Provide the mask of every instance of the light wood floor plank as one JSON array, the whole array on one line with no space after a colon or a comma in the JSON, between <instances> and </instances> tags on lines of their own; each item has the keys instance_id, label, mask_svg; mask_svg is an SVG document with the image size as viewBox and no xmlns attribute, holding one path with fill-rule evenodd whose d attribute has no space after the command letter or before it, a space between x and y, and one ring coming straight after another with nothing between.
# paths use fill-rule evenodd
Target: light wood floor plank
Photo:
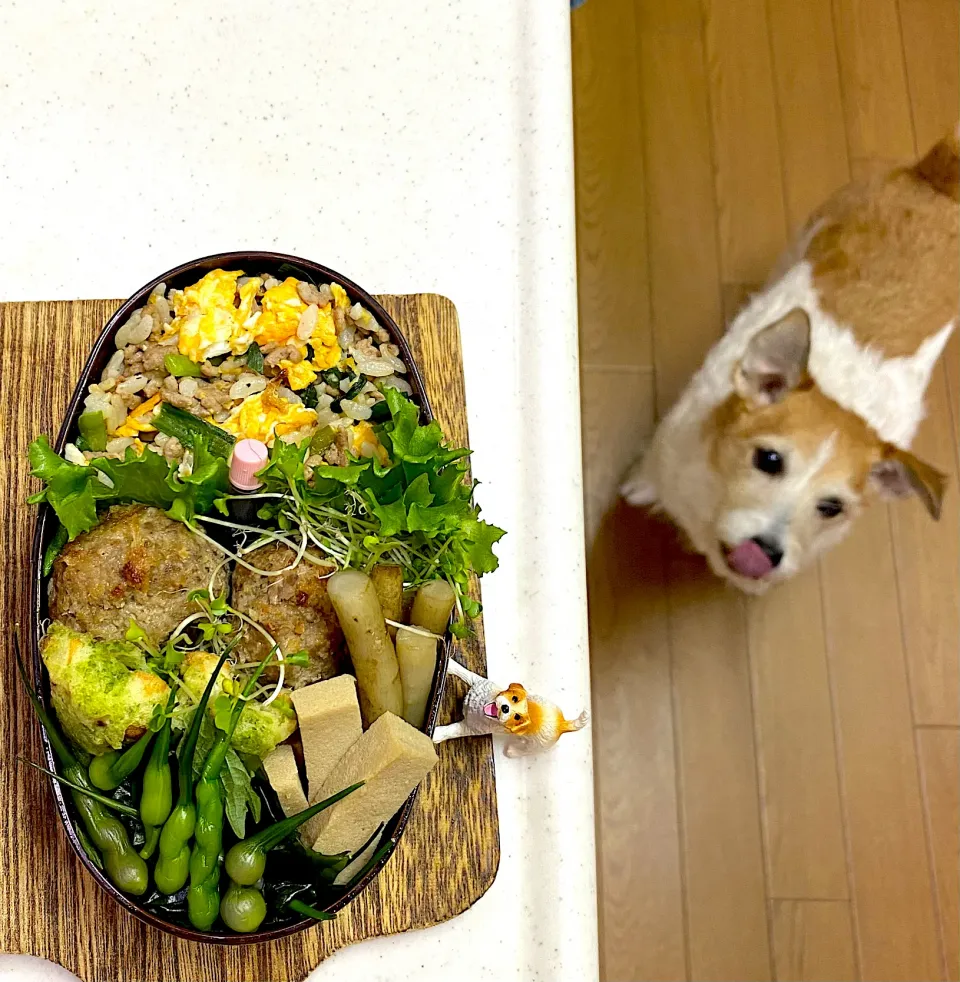
<instances>
[{"instance_id":1,"label":"light wood floor plank","mask_svg":"<svg viewBox=\"0 0 960 982\"><path fill-rule=\"evenodd\" d=\"M916 499L895 504L891 512L900 602L915 724L960 724L958 646L960 635L960 509L954 437L945 367L938 365L927 394L928 414L911 449L923 459L931 462L950 476L940 522L934 522Z\"/></svg>"},{"instance_id":2,"label":"light wood floor plank","mask_svg":"<svg viewBox=\"0 0 960 982\"><path fill-rule=\"evenodd\" d=\"M877 506L865 512L851 536L821 560L828 651L837 715L861 967L864 979L908 980L940 978L941 965L938 927L933 907L917 765L908 693L887 509Z\"/></svg>"},{"instance_id":3,"label":"light wood floor plank","mask_svg":"<svg viewBox=\"0 0 960 982\"><path fill-rule=\"evenodd\" d=\"M910 106L907 91L897 0L833 0L835 25L849 149L854 167L873 158L899 163L913 156L913 132Z\"/></svg>"},{"instance_id":4,"label":"light wood floor plank","mask_svg":"<svg viewBox=\"0 0 960 982\"><path fill-rule=\"evenodd\" d=\"M654 351L658 416L668 410L711 344L723 332L717 246L717 218L714 194L704 51L700 34L686 29L648 29L649 23L660 24L666 10L659 0L637 0L640 17L640 76L645 124L644 146L649 238L651 292L655 338Z\"/></svg>"},{"instance_id":5,"label":"light wood floor plank","mask_svg":"<svg viewBox=\"0 0 960 982\"><path fill-rule=\"evenodd\" d=\"M649 315L640 102L637 81L637 44L632 0L606 0L586 6L572 15L574 122L577 153L576 180L580 354L582 364L652 367Z\"/></svg>"},{"instance_id":6,"label":"light wood floor plank","mask_svg":"<svg viewBox=\"0 0 960 982\"><path fill-rule=\"evenodd\" d=\"M654 379L651 371L583 366L581 370L581 416L583 452L586 541L592 543L604 515L617 499L620 480L631 463L636 459L652 433L654 413Z\"/></svg>"},{"instance_id":7,"label":"light wood floor plank","mask_svg":"<svg viewBox=\"0 0 960 982\"><path fill-rule=\"evenodd\" d=\"M764 807L768 891L771 897L805 897L846 899L849 895L831 702L822 620L819 569L811 569L790 583L748 603L749 646L754 678L754 705Z\"/></svg>"},{"instance_id":8,"label":"light wood floor plank","mask_svg":"<svg viewBox=\"0 0 960 982\"><path fill-rule=\"evenodd\" d=\"M852 939L850 904L844 901L795 900L774 900L773 905L773 939L776 976L778 982L833 982L857 978Z\"/></svg>"},{"instance_id":9,"label":"light wood floor plank","mask_svg":"<svg viewBox=\"0 0 960 982\"><path fill-rule=\"evenodd\" d=\"M607 981L687 978L684 937L666 601L662 561L663 540L673 534L640 511L622 504L606 517L589 554L590 633L591 637L597 801L597 818L602 834L598 841L602 977Z\"/></svg>"},{"instance_id":10,"label":"light wood floor plank","mask_svg":"<svg viewBox=\"0 0 960 982\"><path fill-rule=\"evenodd\" d=\"M674 548L668 553L669 617L679 760L691 979L768 979L771 975L764 879L743 599L717 580L699 559Z\"/></svg>"},{"instance_id":11,"label":"light wood floor plank","mask_svg":"<svg viewBox=\"0 0 960 982\"><path fill-rule=\"evenodd\" d=\"M900 0L900 14L908 83L918 150L922 153L956 125L960 114L960 5L955 0Z\"/></svg>"},{"instance_id":12,"label":"light wood floor plank","mask_svg":"<svg viewBox=\"0 0 960 982\"><path fill-rule=\"evenodd\" d=\"M794 234L833 191L849 181L849 164L833 22L831 0L805 0L801 3L784 3L772 0L768 4L788 224Z\"/></svg>"},{"instance_id":13,"label":"light wood floor plank","mask_svg":"<svg viewBox=\"0 0 960 982\"><path fill-rule=\"evenodd\" d=\"M960 852L960 788L957 783L960 776L960 733L955 730L925 730L918 730L917 736L923 776L925 802L936 871L939 911L945 943L947 968L946 979L953 980L960 978L960 881L958 877L958 856Z\"/></svg>"},{"instance_id":14,"label":"light wood floor plank","mask_svg":"<svg viewBox=\"0 0 960 982\"><path fill-rule=\"evenodd\" d=\"M787 241L780 173L780 159L765 0L705 0L707 61L709 66L711 114L716 163L717 200L719 211L721 267L723 282L762 281Z\"/></svg>"}]
</instances>

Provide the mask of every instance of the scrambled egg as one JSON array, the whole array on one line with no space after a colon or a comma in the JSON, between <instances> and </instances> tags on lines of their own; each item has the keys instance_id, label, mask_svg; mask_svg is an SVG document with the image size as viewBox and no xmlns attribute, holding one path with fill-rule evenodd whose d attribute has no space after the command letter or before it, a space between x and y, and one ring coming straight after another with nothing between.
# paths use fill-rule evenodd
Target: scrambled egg
<instances>
[{"instance_id":1,"label":"scrambled egg","mask_svg":"<svg viewBox=\"0 0 960 982\"><path fill-rule=\"evenodd\" d=\"M280 360L280 366L286 373L289 388L295 391L301 390L312 384L319 377L310 362L304 361L295 364L287 359Z\"/></svg>"},{"instance_id":2,"label":"scrambled egg","mask_svg":"<svg viewBox=\"0 0 960 982\"><path fill-rule=\"evenodd\" d=\"M271 447L274 439L315 424L317 419L317 411L287 401L277 394L277 385L271 384L263 391L248 397L232 410L229 417L220 426L240 439L256 439Z\"/></svg>"},{"instance_id":3,"label":"scrambled egg","mask_svg":"<svg viewBox=\"0 0 960 982\"><path fill-rule=\"evenodd\" d=\"M357 458L363 458L362 449L364 444L369 444L373 447L375 456L382 466L389 464L389 455L377 437L372 425L366 421L359 421L348 427L348 434L350 441L350 452Z\"/></svg>"},{"instance_id":4,"label":"scrambled egg","mask_svg":"<svg viewBox=\"0 0 960 982\"><path fill-rule=\"evenodd\" d=\"M237 283L242 271L227 272L219 269L210 272L195 284L175 293L173 299L175 318L167 330L167 337L179 331L178 351L197 363L224 354L243 354L253 340L251 328L256 319L253 309L253 304L262 281L254 276L239 288L239 306L234 306L238 290Z\"/></svg>"},{"instance_id":5,"label":"scrambled egg","mask_svg":"<svg viewBox=\"0 0 960 982\"><path fill-rule=\"evenodd\" d=\"M168 337L179 331L178 348L180 353L198 363L225 354L242 355L255 340L259 344L295 345L305 358L308 342L313 348L313 368L322 370L336 366L341 358L333 312L329 303L320 309L317 324L311 337L305 341L296 337L300 317L307 307L297 292L297 279L290 277L263 293L260 310L253 310L257 293L263 282L260 277L252 277L238 288L237 283L243 272L216 269L172 297L175 317L165 333ZM334 302L338 308L347 309L350 301L340 286L333 283ZM239 291L239 305L234 304Z\"/></svg>"}]
</instances>

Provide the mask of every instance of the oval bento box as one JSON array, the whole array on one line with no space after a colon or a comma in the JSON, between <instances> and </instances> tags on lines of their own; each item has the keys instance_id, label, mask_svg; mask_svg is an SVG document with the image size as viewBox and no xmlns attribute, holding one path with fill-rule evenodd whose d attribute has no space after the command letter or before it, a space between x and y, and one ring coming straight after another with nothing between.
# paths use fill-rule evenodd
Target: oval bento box
<instances>
[{"instance_id":1,"label":"oval bento box","mask_svg":"<svg viewBox=\"0 0 960 982\"><path fill-rule=\"evenodd\" d=\"M184 263L152 279L125 301L107 322L96 341L79 378L54 445L60 454L75 432L88 385L98 380L115 349L114 337L133 311L144 305L157 284L164 283L169 287L183 288L214 269L240 269L249 274L268 273L280 277L301 271L314 281L339 283L353 303L358 301L371 312L390 335L408 369L407 377L425 422L434 419L420 373L408 343L394 320L373 296L342 275L322 265L292 256L269 252L227 252ZM204 932L166 920L144 907L138 900L119 891L86 855L77 832L75 811L58 781L49 780L69 842L83 865L103 890L122 907L144 922L187 940L221 944L244 945L277 939L303 930L318 923L310 917L247 934ZM42 504L37 518L31 553L31 632L32 668L42 701L50 709L48 680L40 655L40 644L47 615L47 583L42 574L42 557L57 525L50 505ZM424 730L433 735L451 647L449 634L438 659ZM324 910L332 914L346 906L375 879L392 854L392 847L365 876L334 899ZM381 841L395 846L403 832L417 793L416 789L384 829ZM60 772L45 729L42 734L45 762L52 771ZM284 273L280 267L293 267Z\"/></svg>"}]
</instances>

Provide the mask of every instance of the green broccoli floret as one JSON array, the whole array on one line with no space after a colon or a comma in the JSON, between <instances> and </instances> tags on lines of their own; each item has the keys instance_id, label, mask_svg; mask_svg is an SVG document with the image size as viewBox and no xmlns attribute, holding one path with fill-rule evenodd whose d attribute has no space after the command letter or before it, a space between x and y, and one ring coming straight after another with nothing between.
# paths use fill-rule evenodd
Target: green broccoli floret
<instances>
[{"instance_id":1,"label":"green broccoli floret","mask_svg":"<svg viewBox=\"0 0 960 982\"><path fill-rule=\"evenodd\" d=\"M286 692L282 692L270 705L264 706L254 701L248 702L239 720L231 742L234 749L240 754L249 754L261 759L292 734L296 728L297 722L291 699ZM218 660L216 656L202 651L187 654L181 666L181 676L183 684L195 701L200 697ZM217 697L222 693L223 680L234 678L230 664L224 664L213 688L208 706L209 712L214 715Z\"/></svg>"},{"instance_id":2,"label":"green broccoli floret","mask_svg":"<svg viewBox=\"0 0 960 982\"><path fill-rule=\"evenodd\" d=\"M102 754L142 735L150 721L155 707L164 705L170 689L160 677L147 670L143 654L135 645L120 641L98 641L90 635L74 631L61 622L54 622L43 640L41 654L50 678L52 702L58 718L68 738L76 745L92 754Z\"/></svg>"}]
</instances>

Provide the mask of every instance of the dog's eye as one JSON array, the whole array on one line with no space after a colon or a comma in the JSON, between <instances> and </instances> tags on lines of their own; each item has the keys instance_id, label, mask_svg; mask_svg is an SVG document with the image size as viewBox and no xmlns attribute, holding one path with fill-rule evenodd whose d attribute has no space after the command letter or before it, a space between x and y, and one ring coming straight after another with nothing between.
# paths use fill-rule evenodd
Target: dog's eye
<instances>
[{"instance_id":1,"label":"dog's eye","mask_svg":"<svg viewBox=\"0 0 960 982\"><path fill-rule=\"evenodd\" d=\"M519 697L515 696L511 698L513 703L517 703L519 701Z\"/></svg>"},{"instance_id":2,"label":"dog's eye","mask_svg":"<svg viewBox=\"0 0 960 982\"><path fill-rule=\"evenodd\" d=\"M784 461L782 455L776 451L765 448L756 448L753 457L753 466L760 471L769 475L774 476L781 474L784 468Z\"/></svg>"},{"instance_id":3,"label":"dog's eye","mask_svg":"<svg viewBox=\"0 0 960 982\"><path fill-rule=\"evenodd\" d=\"M521 715L519 714L514 714L514 718L516 721L520 721L521 719Z\"/></svg>"},{"instance_id":4,"label":"dog's eye","mask_svg":"<svg viewBox=\"0 0 960 982\"><path fill-rule=\"evenodd\" d=\"M822 498L817 504L817 510L820 516L826 519L830 519L839 516L844 510L843 502L837 498Z\"/></svg>"}]
</instances>

